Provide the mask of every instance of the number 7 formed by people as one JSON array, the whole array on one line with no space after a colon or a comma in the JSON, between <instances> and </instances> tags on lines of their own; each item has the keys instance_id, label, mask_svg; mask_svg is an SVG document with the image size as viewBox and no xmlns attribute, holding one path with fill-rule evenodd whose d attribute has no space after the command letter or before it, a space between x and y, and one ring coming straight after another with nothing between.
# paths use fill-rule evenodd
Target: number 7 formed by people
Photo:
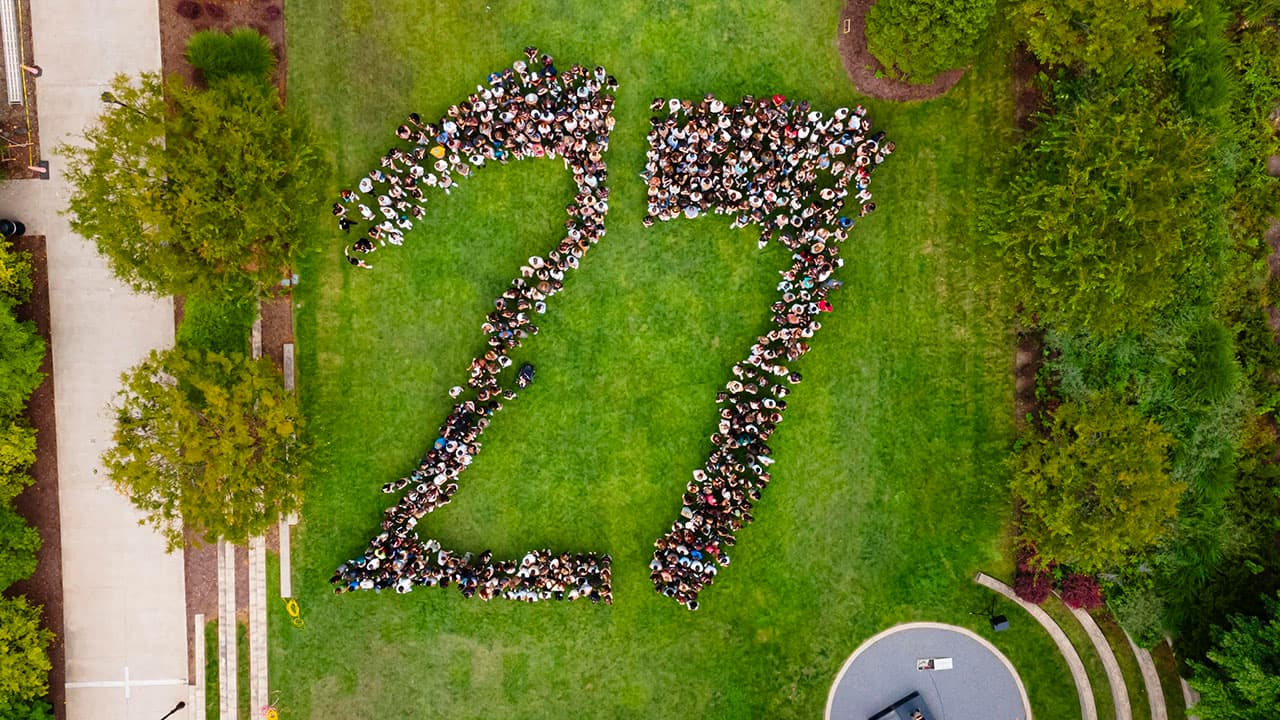
<instances>
[{"instance_id":1,"label":"number 7 formed by people","mask_svg":"<svg viewBox=\"0 0 1280 720\"><path fill-rule=\"evenodd\" d=\"M767 441L782 420L791 386L803 379L792 365L809 351L809 341L821 326L820 315L833 309L828 295L841 284L833 275L843 263L837 250L855 221L843 208L852 192L862 217L874 209L869 189L872 171L894 150L882 133L873 133L864 108L839 108L830 116L780 95L758 99L749 96L732 106L710 95L699 100L655 99L650 109L661 114L650 123L648 163L642 175L648 186L647 228L657 221L698 218L710 212L731 218L730 227L760 227L759 247L776 240L791 251L792 266L780 271L777 301L770 307L772 328L752 345L746 358L732 367L732 376L715 398L721 409L707 461L691 474L678 516L667 534L657 539L650 569L656 591L695 611L699 594L731 560L727 549L735 544L735 533L753 520L751 511L771 479L769 468L775 462Z\"/></svg>"},{"instance_id":2,"label":"number 7 formed by people","mask_svg":"<svg viewBox=\"0 0 1280 720\"><path fill-rule=\"evenodd\" d=\"M384 493L402 493L397 503L385 511L381 529L360 555L340 565L331 580L336 592L391 589L403 594L421 586L456 586L465 597L503 598L529 602L553 599L611 602L610 555L533 550L516 559L499 561L486 551L477 555L444 549L435 539L421 540L415 529L422 518L448 503L458 488L458 480L481 448L481 435L500 412L536 375L530 363L515 370L509 353L538 332L534 320L604 234L609 193L604 155L608 147L616 81L600 66L557 68L550 56L526 47L524 58L488 76L486 83L435 121L426 122L415 112L396 130L397 143L353 189L343 190L333 212L343 233L355 230L361 237L345 251L353 267L369 268L359 256L415 239L409 233L435 191L450 193L483 167L529 158L561 159L577 187L563 238L544 256L531 257L496 302L481 326L486 343L469 365L465 381L448 392L455 402L418 466L403 478L383 485Z\"/></svg>"}]
</instances>

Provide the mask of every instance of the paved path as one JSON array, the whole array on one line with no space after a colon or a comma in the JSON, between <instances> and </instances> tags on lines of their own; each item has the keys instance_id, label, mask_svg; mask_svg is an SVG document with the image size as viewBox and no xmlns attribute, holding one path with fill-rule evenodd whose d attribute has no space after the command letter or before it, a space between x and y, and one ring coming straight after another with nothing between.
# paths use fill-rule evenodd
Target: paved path
<instances>
[{"instance_id":1,"label":"paved path","mask_svg":"<svg viewBox=\"0 0 1280 720\"><path fill-rule=\"evenodd\" d=\"M1069 610L1085 630L1101 660L1108 680L1115 710L1116 720L1132 720L1131 706L1123 675L1111 646L1102 631L1089 613L1083 610L1067 606Z\"/></svg>"},{"instance_id":2,"label":"paved path","mask_svg":"<svg viewBox=\"0 0 1280 720\"><path fill-rule=\"evenodd\" d=\"M248 604L249 624L250 712L256 716L262 708L269 704L268 675L268 653L266 592L266 540L261 536L250 538L248 552L249 569L248 576L249 585Z\"/></svg>"},{"instance_id":3,"label":"paved path","mask_svg":"<svg viewBox=\"0 0 1280 720\"><path fill-rule=\"evenodd\" d=\"M1147 650L1138 646L1126 632L1126 639L1135 656L1146 688L1152 720L1168 720L1167 709L1158 673L1151 655Z\"/></svg>"},{"instance_id":4,"label":"paved path","mask_svg":"<svg viewBox=\"0 0 1280 720\"><path fill-rule=\"evenodd\" d=\"M110 443L113 421L106 407L120 385L120 376L154 348L171 345L174 333L172 301L137 296L118 283L90 244L72 234L65 219L58 216L68 197L61 158L51 152L57 143L81 132L101 111L100 94L114 74L160 69L158 14L156 0L114 0L108 4L81 0L41 0L32 3L34 61L44 69L38 82L40 127L45 157L51 159L51 179L11 181L0 192L0 212L23 218L30 232L47 236L54 376L57 384L56 421L63 572L67 695L68 720L154 720L187 698L187 651L182 553L166 554L160 536L136 523L141 515L110 486L101 470L100 455ZM175 720L187 718L185 710L174 714Z\"/></svg>"},{"instance_id":5,"label":"paved path","mask_svg":"<svg viewBox=\"0 0 1280 720\"><path fill-rule=\"evenodd\" d=\"M236 602L236 577L235 546L219 540L217 546L218 568L218 624L219 714L220 720L236 720L238 711L238 668Z\"/></svg>"},{"instance_id":6,"label":"paved path","mask_svg":"<svg viewBox=\"0 0 1280 720\"><path fill-rule=\"evenodd\" d=\"M1091 684L1080 657L1065 634L1052 618L1038 606L1027 602L1018 597L1008 585L979 572L974 581L995 591L1016 603L1025 610L1044 627L1057 646L1067 663L1076 686L1083 720L1099 720Z\"/></svg>"}]
</instances>

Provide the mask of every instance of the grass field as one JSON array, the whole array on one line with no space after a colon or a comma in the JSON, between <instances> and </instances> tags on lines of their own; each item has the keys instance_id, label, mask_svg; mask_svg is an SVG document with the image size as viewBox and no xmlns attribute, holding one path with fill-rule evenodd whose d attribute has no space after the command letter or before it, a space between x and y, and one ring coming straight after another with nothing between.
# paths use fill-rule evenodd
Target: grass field
<instances>
[{"instance_id":1,"label":"grass field","mask_svg":"<svg viewBox=\"0 0 1280 720\"><path fill-rule=\"evenodd\" d=\"M610 552L614 559L614 606L556 602L537 606L463 600L456 590L334 597L325 582L336 565L363 549L388 501L377 486L410 470L449 408L447 394L483 341L478 325L525 257L553 247L573 187L559 162L528 161L479 173L447 199L437 197L403 248L373 254L374 272L350 271L341 260L342 236L326 222L303 265L296 309L301 394L321 447L294 546L294 585L307 626L291 628L278 605L272 612L272 686L284 717L818 718L835 671L861 640L896 622L928 618L982 629L988 594L969 581L976 569L1008 574L1001 547L1011 508L1001 461L1011 442L1011 338L976 245L972 206L990 158L1012 131L1006 46L996 36L974 70L944 99L911 106L867 105L900 149L876 175L877 210L850 238L836 306L800 367L806 375L776 436L772 483L726 569L692 614L654 593L646 575L652 543L673 521L688 474L705 459L715 418L714 393L766 323L782 254L712 218L642 229L644 140L652 96L783 92L826 108L857 102L833 46L840 2L567 2L316 0L289 4L289 106L310 116L336 164L334 190L371 168L408 111L434 117L531 43L555 55L558 64L603 63L621 80L610 162L612 195L607 235L555 299L538 337L513 357L537 364L538 380L496 420L455 501L418 528L449 546L514 556L534 547ZM1074 689L1049 639L1011 605L1012 631L991 637L1019 667L1038 719L1079 717Z\"/></svg>"}]
</instances>

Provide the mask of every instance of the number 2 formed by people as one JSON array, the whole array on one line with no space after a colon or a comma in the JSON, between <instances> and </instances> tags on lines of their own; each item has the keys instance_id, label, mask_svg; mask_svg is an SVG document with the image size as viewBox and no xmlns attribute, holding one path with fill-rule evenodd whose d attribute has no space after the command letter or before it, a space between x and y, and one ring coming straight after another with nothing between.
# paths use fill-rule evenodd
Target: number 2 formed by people
<instances>
[{"instance_id":1,"label":"number 2 formed by people","mask_svg":"<svg viewBox=\"0 0 1280 720\"><path fill-rule=\"evenodd\" d=\"M344 231L367 226L367 232L345 251L354 266L372 268L356 254L366 254L387 243L399 244L422 211L428 189L448 191L483 166L527 158L562 158L577 188L563 239L544 256L533 257L498 299L482 327L488 348L472 360L466 384L449 391L456 401L427 454L411 474L383 487L385 493L408 491L384 515L382 529L363 554L341 565L331 579L336 591L393 589L403 594L419 586L457 586L465 597L504 598L525 601L584 598L611 603L610 558L607 554L531 551L515 560L495 561L487 551L475 556L445 549L435 540L421 541L414 529L421 518L448 503L458 488L457 479L481 449L480 436L507 401L534 378L532 365L523 366L511 381L509 352L538 331L531 318L546 311L546 303L604 234L609 195L604 154L608 147L616 82L601 66L591 69L576 65L559 72L551 57L527 47L525 59L489 76L487 86L450 108L438 122L425 123L415 113L396 132L405 145L391 150L355 190L344 190L333 211Z\"/></svg>"}]
</instances>

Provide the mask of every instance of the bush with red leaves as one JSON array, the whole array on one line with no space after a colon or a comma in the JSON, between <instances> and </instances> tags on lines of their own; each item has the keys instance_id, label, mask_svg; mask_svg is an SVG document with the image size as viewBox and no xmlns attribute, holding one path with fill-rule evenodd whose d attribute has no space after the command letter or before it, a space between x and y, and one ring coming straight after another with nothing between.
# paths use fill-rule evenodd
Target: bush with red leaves
<instances>
[{"instance_id":1,"label":"bush with red leaves","mask_svg":"<svg viewBox=\"0 0 1280 720\"><path fill-rule=\"evenodd\" d=\"M1014 592L1020 598L1028 602L1039 605L1051 594L1053 587L1053 578L1051 573L1045 570L1029 569L1018 571L1014 579Z\"/></svg>"},{"instance_id":2,"label":"bush with red leaves","mask_svg":"<svg viewBox=\"0 0 1280 720\"><path fill-rule=\"evenodd\" d=\"M203 4L204 12L211 18L216 19L224 18L226 14L226 10L220 5L215 3L207 2Z\"/></svg>"},{"instance_id":3,"label":"bush with red leaves","mask_svg":"<svg viewBox=\"0 0 1280 720\"><path fill-rule=\"evenodd\" d=\"M1053 563L1043 567L1037 554L1033 548L1024 548L1018 551L1017 560L1017 566L1013 586L1016 595L1026 601L1037 605L1042 603L1053 590Z\"/></svg>"},{"instance_id":4,"label":"bush with red leaves","mask_svg":"<svg viewBox=\"0 0 1280 720\"><path fill-rule=\"evenodd\" d=\"M1103 603L1102 589L1093 576L1077 573L1069 574L1062 582L1060 589L1061 598L1069 607L1081 609L1090 609L1101 607Z\"/></svg>"},{"instance_id":5,"label":"bush with red leaves","mask_svg":"<svg viewBox=\"0 0 1280 720\"><path fill-rule=\"evenodd\" d=\"M176 13L181 17L193 20L198 18L201 14L201 9L200 5L192 0L182 0L176 4Z\"/></svg>"}]
</instances>

